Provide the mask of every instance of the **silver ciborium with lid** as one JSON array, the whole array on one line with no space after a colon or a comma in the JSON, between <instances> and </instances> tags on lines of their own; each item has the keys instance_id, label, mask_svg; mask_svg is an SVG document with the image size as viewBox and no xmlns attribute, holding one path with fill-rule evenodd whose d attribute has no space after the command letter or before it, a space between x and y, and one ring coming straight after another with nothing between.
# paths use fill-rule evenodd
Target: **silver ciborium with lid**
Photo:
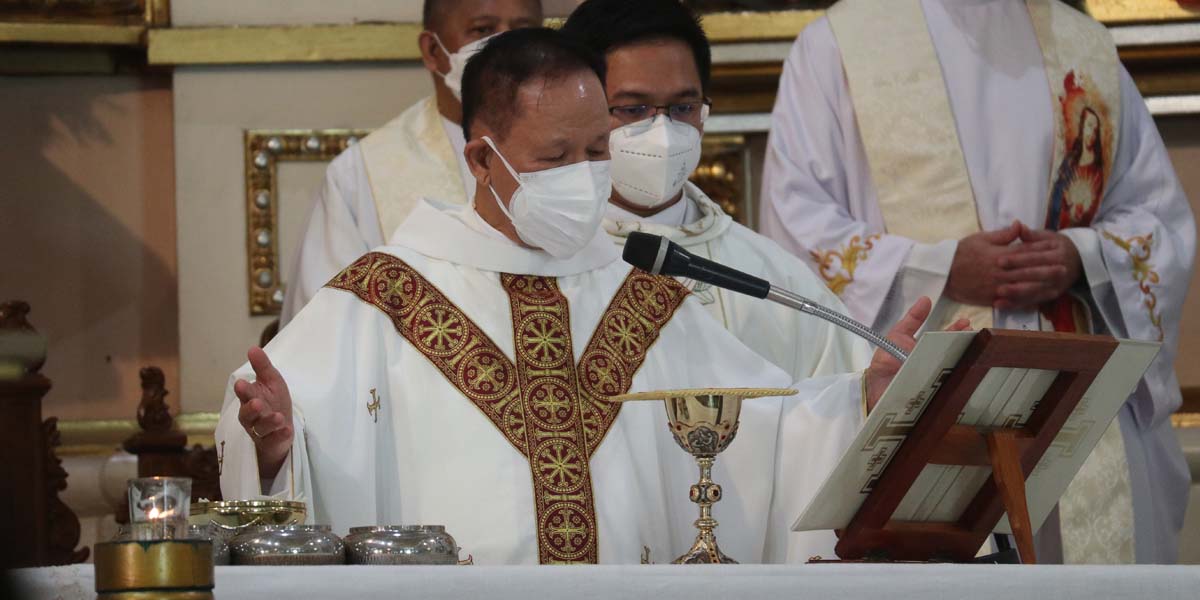
<instances>
[{"instance_id":1,"label":"silver ciborium with lid","mask_svg":"<svg viewBox=\"0 0 1200 600\"><path fill-rule=\"evenodd\" d=\"M699 532L691 548L672 563L681 564L737 563L737 561L723 554L718 547L714 531L718 524L711 514L712 505L722 498L722 487L711 479L711 472L716 456L727 448L737 434L741 404L746 399L795 395L796 390L764 388L709 388L654 391L614 396L607 400L614 402L661 400L665 403L670 431L677 444L695 458L700 470L699 481L690 487L689 498L699 506L699 517L694 524Z\"/></svg>"}]
</instances>

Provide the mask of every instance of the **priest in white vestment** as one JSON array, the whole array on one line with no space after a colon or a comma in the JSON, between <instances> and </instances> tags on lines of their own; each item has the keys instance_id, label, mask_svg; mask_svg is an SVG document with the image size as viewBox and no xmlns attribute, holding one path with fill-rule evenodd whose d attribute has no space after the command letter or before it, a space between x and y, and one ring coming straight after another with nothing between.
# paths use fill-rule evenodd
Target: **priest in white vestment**
<instances>
[{"instance_id":1,"label":"priest in white vestment","mask_svg":"<svg viewBox=\"0 0 1200 600\"><path fill-rule=\"evenodd\" d=\"M279 323L284 327L333 275L374 247L382 246L423 196L451 203L464 205L474 194L475 184L463 158L464 140L461 124L461 75L467 60L489 36L516 28L539 26L543 20L540 0L423 0L423 30L418 39L424 66L431 74L435 94L421 100L335 158L327 169L323 186L318 191L289 271Z\"/></svg>"},{"instance_id":2,"label":"priest in white vestment","mask_svg":"<svg viewBox=\"0 0 1200 600\"><path fill-rule=\"evenodd\" d=\"M687 549L695 533L680 514L695 514L683 485L695 472L694 461L670 441L661 404L612 405L602 398L623 392L685 387L794 385L791 377L745 347L709 317L680 283L628 268L599 225L610 190L607 119L599 65L552 30L529 29L497 35L467 66L464 86L467 157L478 182L473 204L463 207L422 200L388 245L366 254L328 283L268 347L250 352L251 364L234 373L215 436L223 448L222 492L227 499L271 495L305 500L313 522L330 524L338 531L365 524L442 523L480 564L637 561L644 545L660 563ZM797 396L746 401L738 438L718 460L715 477L727 492L716 510L724 552L747 562L802 561L831 547L829 538L791 533L789 527L861 424L864 405L869 407L899 368L897 361L877 351L867 372L800 380ZM930 305L924 300L892 333L893 340L908 348Z\"/></svg>"},{"instance_id":3,"label":"priest in white vestment","mask_svg":"<svg viewBox=\"0 0 1200 600\"><path fill-rule=\"evenodd\" d=\"M711 67L711 49L706 35L692 11L676 0L587 0L574 10L563 25L562 33L582 41L606 61L606 92L610 111L613 190L602 227L622 246L630 232L639 231L664 236L700 256L757 276L840 312L847 312L843 304L816 276L809 266L769 239L737 223L686 177L694 171L701 157L701 138L709 107L707 98ZM829 323L782 306L687 279L683 283L708 311L744 344L797 379L860 370L870 361L870 347L864 340Z\"/></svg>"},{"instance_id":4,"label":"priest in white vestment","mask_svg":"<svg viewBox=\"0 0 1200 600\"><path fill-rule=\"evenodd\" d=\"M1182 304L1193 266L1195 223L1151 116L1102 25L1054 1L845 0L803 31L787 57L772 120L763 184L762 231L813 265L858 319L885 329L917 295L939 298L931 325L942 315L970 315L974 326L1091 332L1164 342L1164 348L1060 504L1063 558L1068 562L1174 562L1190 477L1169 419L1181 401L1174 368Z\"/></svg>"}]
</instances>

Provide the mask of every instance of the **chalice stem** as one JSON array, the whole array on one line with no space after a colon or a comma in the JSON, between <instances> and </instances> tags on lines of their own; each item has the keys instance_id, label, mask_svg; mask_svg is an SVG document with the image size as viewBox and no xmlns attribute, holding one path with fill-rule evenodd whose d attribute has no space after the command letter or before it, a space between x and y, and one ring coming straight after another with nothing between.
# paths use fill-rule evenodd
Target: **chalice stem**
<instances>
[{"instance_id":1,"label":"chalice stem","mask_svg":"<svg viewBox=\"0 0 1200 600\"><path fill-rule=\"evenodd\" d=\"M690 497L699 507L699 517L693 525L699 530L694 544L685 554L673 562L677 564L737 563L737 561L723 554L718 547L714 532L719 523L712 517L712 505L721 499L721 486L712 481L711 472L716 457L696 457L700 472L699 482L692 487Z\"/></svg>"}]
</instances>

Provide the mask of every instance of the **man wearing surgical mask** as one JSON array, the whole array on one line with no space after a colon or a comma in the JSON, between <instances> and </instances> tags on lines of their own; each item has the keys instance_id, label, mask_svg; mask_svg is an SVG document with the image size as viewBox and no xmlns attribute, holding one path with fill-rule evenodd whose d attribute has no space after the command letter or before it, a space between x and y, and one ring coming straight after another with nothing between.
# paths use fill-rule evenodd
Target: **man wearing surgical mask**
<instances>
[{"instance_id":1,"label":"man wearing surgical mask","mask_svg":"<svg viewBox=\"0 0 1200 600\"><path fill-rule=\"evenodd\" d=\"M795 380L731 336L678 281L631 269L599 226L611 188L608 118L601 61L562 33L538 27L498 35L466 65L463 87L465 154L476 182L472 203L464 206L422 199L386 245L365 254L331 280L265 350L250 349L249 363L232 376L215 436L224 453L221 487L225 498L247 498L263 494L307 502L311 519L340 531L362 524L445 523L478 564L637 563L645 546L659 562L684 551L692 542L695 510L684 492L694 480L695 461L670 440L661 404L607 402L618 393L681 388L736 387L795 387L796 396L755 399L741 407L739 440L723 453L714 476L727 485L716 515L722 522L721 547L745 562L799 562L832 546L814 546L788 528L863 422L862 403L872 403L900 365L878 352L866 383L859 373ZM906 348L929 307L928 301L891 334Z\"/></svg>"},{"instance_id":2,"label":"man wearing surgical mask","mask_svg":"<svg viewBox=\"0 0 1200 600\"><path fill-rule=\"evenodd\" d=\"M418 38L423 64L430 73L435 93L405 110L402 114L338 156L329 167L309 217L287 281L280 325L286 325L328 279L368 250L385 242L423 196L463 205L474 195L475 183L463 156L465 142L462 132L461 78L464 65L487 38L512 29L537 26L543 21L540 0L425 0L423 8L423 31Z\"/></svg>"},{"instance_id":3,"label":"man wearing surgical mask","mask_svg":"<svg viewBox=\"0 0 1200 600\"><path fill-rule=\"evenodd\" d=\"M711 104L706 95L710 78L710 49L705 33L690 10L675 0L586 0L569 16L562 33L580 40L606 59L606 89L610 116L613 189L603 227L619 245L631 231L642 231L665 236L696 254L746 271L845 313L846 309L805 264L770 240L737 223L687 178L699 163L703 129ZM796 378L861 370L871 358L866 342L830 324L774 304L691 281L683 281L708 311L742 342Z\"/></svg>"}]
</instances>

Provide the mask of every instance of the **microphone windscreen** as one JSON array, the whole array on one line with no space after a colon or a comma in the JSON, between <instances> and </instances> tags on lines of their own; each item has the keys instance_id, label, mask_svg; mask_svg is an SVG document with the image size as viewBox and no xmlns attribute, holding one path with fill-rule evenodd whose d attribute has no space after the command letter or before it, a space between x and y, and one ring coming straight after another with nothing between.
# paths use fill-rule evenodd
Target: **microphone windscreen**
<instances>
[{"instance_id":1,"label":"microphone windscreen","mask_svg":"<svg viewBox=\"0 0 1200 600\"><path fill-rule=\"evenodd\" d=\"M624 261L646 272L652 272L659 253L662 240L661 236L640 232L631 232L627 238L624 246L623 255Z\"/></svg>"}]
</instances>

